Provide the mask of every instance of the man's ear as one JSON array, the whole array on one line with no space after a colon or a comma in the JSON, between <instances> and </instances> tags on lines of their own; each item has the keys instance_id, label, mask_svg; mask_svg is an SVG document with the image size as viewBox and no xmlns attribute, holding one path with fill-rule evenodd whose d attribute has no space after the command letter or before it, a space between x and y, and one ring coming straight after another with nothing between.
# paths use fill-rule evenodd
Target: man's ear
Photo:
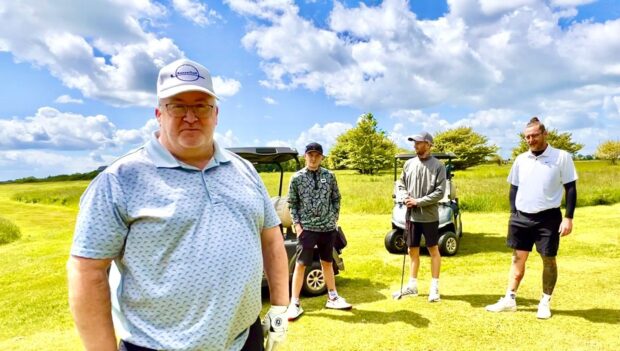
<instances>
[{"instance_id":1,"label":"man's ear","mask_svg":"<svg viewBox=\"0 0 620 351\"><path fill-rule=\"evenodd\" d=\"M160 107L156 107L155 110L155 114L156 118L159 123L160 125L161 123L161 115L162 113L160 109L158 108Z\"/></svg>"},{"instance_id":2,"label":"man's ear","mask_svg":"<svg viewBox=\"0 0 620 351\"><path fill-rule=\"evenodd\" d=\"M217 126L218 122L219 110L219 106L216 105L215 108L215 123Z\"/></svg>"}]
</instances>

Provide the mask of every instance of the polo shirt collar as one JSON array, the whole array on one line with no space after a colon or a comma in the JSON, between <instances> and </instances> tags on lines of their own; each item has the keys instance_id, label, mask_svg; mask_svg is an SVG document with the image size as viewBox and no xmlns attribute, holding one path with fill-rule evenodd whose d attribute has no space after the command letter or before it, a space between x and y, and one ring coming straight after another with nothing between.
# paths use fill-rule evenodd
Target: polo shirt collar
<instances>
[{"instance_id":1,"label":"polo shirt collar","mask_svg":"<svg viewBox=\"0 0 620 351\"><path fill-rule=\"evenodd\" d=\"M528 157L532 158L541 157L550 157L551 155L552 149L553 149L549 143L548 143L546 148L543 153L537 156L533 154L531 150L528 149Z\"/></svg>"},{"instance_id":2,"label":"polo shirt collar","mask_svg":"<svg viewBox=\"0 0 620 351\"><path fill-rule=\"evenodd\" d=\"M195 167L184 163L176 159L158 140L159 131L154 131L145 146L146 151L157 168L177 168L179 167L187 169L198 169ZM205 168L206 169L218 166L222 163L226 163L231 161L231 159L217 143L214 139L214 153L212 158Z\"/></svg>"}]
</instances>

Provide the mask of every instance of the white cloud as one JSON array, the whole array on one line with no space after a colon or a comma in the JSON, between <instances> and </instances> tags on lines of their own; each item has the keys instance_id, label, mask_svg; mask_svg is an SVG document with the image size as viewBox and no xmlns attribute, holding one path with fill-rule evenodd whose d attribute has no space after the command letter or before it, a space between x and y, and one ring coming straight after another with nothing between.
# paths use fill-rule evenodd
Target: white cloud
<instances>
[{"instance_id":1,"label":"white cloud","mask_svg":"<svg viewBox=\"0 0 620 351\"><path fill-rule=\"evenodd\" d=\"M225 148L232 147L237 147L241 144L239 144L239 140L234 134L231 130L227 130L227 131L222 134L223 133L216 132L214 136L215 139L220 146Z\"/></svg>"},{"instance_id":2,"label":"white cloud","mask_svg":"<svg viewBox=\"0 0 620 351\"><path fill-rule=\"evenodd\" d=\"M234 79L228 79L217 76L212 77L214 88L217 95L221 97L229 97L234 95L238 93L242 86L240 82Z\"/></svg>"},{"instance_id":3,"label":"white cloud","mask_svg":"<svg viewBox=\"0 0 620 351\"><path fill-rule=\"evenodd\" d=\"M42 177L46 177L52 175L90 172L103 165L107 165L119 156L98 154L84 155L77 153L63 153L40 150L11 150L0 153L0 180L4 180L20 178L25 174L29 176Z\"/></svg>"},{"instance_id":4,"label":"white cloud","mask_svg":"<svg viewBox=\"0 0 620 351\"><path fill-rule=\"evenodd\" d=\"M150 119L145 126L138 130L127 130L119 129L104 115L85 116L78 114L65 112L49 107L40 107L34 115L21 119L0 120L0 149L5 150L28 149L82 150L95 150L114 149L126 145L138 144L144 141L152 131L158 127L155 119Z\"/></svg>"},{"instance_id":5,"label":"white cloud","mask_svg":"<svg viewBox=\"0 0 620 351\"><path fill-rule=\"evenodd\" d=\"M325 152L328 153L328 151L335 143L338 136L347 130L353 127L350 123L332 122L324 125L315 124L305 132L304 130L292 144L298 150L304 150L306 145L311 142L319 142L323 147Z\"/></svg>"},{"instance_id":6,"label":"white cloud","mask_svg":"<svg viewBox=\"0 0 620 351\"><path fill-rule=\"evenodd\" d=\"M596 0L551 0L550 2L552 6L563 7L572 7L589 4L598 1Z\"/></svg>"},{"instance_id":7,"label":"white cloud","mask_svg":"<svg viewBox=\"0 0 620 351\"><path fill-rule=\"evenodd\" d=\"M264 97L263 99L267 104L272 105L276 105L277 103L278 102L274 99L270 97Z\"/></svg>"},{"instance_id":8,"label":"white cloud","mask_svg":"<svg viewBox=\"0 0 620 351\"><path fill-rule=\"evenodd\" d=\"M67 95L61 95L54 101L57 103L64 104L68 104L72 103L77 104L83 104L83 100L78 98L72 98L71 96Z\"/></svg>"},{"instance_id":9,"label":"white cloud","mask_svg":"<svg viewBox=\"0 0 620 351\"><path fill-rule=\"evenodd\" d=\"M208 9L207 5L199 1L191 0L173 0L172 2L174 9L180 13L184 17L196 24L200 26L205 26L210 24L213 19L221 19L221 17L216 11Z\"/></svg>"},{"instance_id":10,"label":"white cloud","mask_svg":"<svg viewBox=\"0 0 620 351\"><path fill-rule=\"evenodd\" d=\"M360 3L359 7L347 8L336 2L328 20L328 28L321 28L300 16L296 5L287 1L268 2L228 1L232 8L242 14L267 19L268 25L252 25L242 41L247 49L255 51L261 57L266 79L260 83L267 87L281 89L304 87L311 90L322 89L339 104L368 108L411 109L429 108L444 103L466 106L476 109L492 109L536 107L532 101L538 96L616 78L619 72L616 55L620 48L620 19L601 23L575 23L564 31L558 24L559 17L566 16L539 0L491 1L450 1L450 14L435 20L418 20L406 1L390 0L373 7Z\"/></svg>"}]
</instances>

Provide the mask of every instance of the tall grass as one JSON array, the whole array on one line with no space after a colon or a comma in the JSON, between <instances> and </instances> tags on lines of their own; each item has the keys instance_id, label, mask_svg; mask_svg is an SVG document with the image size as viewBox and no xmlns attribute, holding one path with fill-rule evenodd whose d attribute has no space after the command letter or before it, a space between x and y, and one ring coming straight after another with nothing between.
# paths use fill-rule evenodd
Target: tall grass
<instances>
[{"instance_id":1,"label":"tall grass","mask_svg":"<svg viewBox=\"0 0 620 351\"><path fill-rule=\"evenodd\" d=\"M37 203L70 206L78 205L81 194L85 191L85 186L76 186L71 183L66 184L72 184L65 187L54 189L40 188L42 189L35 189L18 192L12 195L11 199L17 201L36 204Z\"/></svg>"},{"instance_id":2,"label":"tall grass","mask_svg":"<svg viewBox=\"0 0 620 351\"><path fill-rule=\"evenodd\" d=\"M457 171L453 180L456 185L460 206L463 211L472 212L509 211L508 195L509 185L506 180L511 165L485 164L462 171ZM393 191L393 171L389 170L372 176L360 175L354 171L335 171L342 196L342 214L387 214L391 212L393 204L391 195ZM578 198L577 207L619 203L620 199L620 165L613 165L603 161L576 161L579 178L577 182ZM56 204L72 207L76 206L82 193L87 186L87 182L72 183L58 182L49 187L40 187L32 186L12 194L12 200L28 203ZM261 175L271 196L278 195L279 172L263 172ZM282 194L288 194L288 185L293 172L286 172L283 179Z\"/></svg>"},{"instance_id":3,"label":"tall grass","mask_svg":"<svg viewBox=\"0 0 620 351\"><path fill-rule=\"evenodd\" d=\"M466 211L480 212L495 211L509 211L508 197L509 185L506 180L510 170L511 165L504 165L500 166L488 164L474 167L464 171L456 172L454 180L456 185L462 209ZM577 186L578 196L577 207L619 203L620 201L620 165L612 165L608 162L602 161L575 161L578 175Z\"/></svg>"},{"instance_id":4,"label":"tall grass","mask_svg":"<svg viewBox=\"0 0 620 351\"><path fill-rule=\"evenodd\" d=\"M21 233L19 227L14 223L6 218L0 217L0 245L10 243L17 240L21 237Z\"/></svg>"},{"instance_id":5,"label":"tall grass","mask_svg":"<svg viewBox=\"0 0 620 351\"><path fill-rule=\"evenodd\" d=\"M453 181L456 186L460 205L462 210L472 212L509 211L508 197L509 185L506 181L511 165L487 164L456 172ZM372 176L366 176L360 175L353 171L336 171L339 186L342 194L342 213L390 214L393 205L391 196L393 189L393 171L384 171ZM578 198L577 207L605 204L620 203L620 169L620 165L613 166L603 161L577 161L576 166L579 178L577 182ZM279 180L279 173L261 173L271 194L277 194L277 187ZM292 173L286 173L284 179L283 194L288 194L288 183Z\"/></svg>"}]
</instances>

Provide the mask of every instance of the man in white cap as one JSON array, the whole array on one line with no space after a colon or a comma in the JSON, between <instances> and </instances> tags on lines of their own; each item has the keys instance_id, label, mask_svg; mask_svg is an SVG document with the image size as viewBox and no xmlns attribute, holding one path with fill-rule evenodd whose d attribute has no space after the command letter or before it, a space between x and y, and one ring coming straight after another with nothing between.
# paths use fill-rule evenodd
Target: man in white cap
<instances>
[{"instance_id":1,"label":"man in white cap","mask_svg":"<svg viewBox=\"0 0 620 351\"><path fill-rule=\"evenodd\" d=\"M439 285L439 279L441 258L438 246L439 232L438 227L439 223L438 202L444 197L446 175L445 166L437 159L431 155L431 149L434 138L427 132L422 132L407 139L413 142L417 157L410 159L405 163L400 177L397 181L398 192L397 197L403 199L403 203L407 206L406 231L406 240L411 263L409 280L405 291L394 293L404 297L417 296L418 292L417 278L419 266L419 257L421 236L424 235L426 245L431 257L431 271L432 277L430 291L428 297L429 302L440 302Z\"/></svg>"},{"instance_id":2,"label":"man in white cap","mask_svg":"<svg viewBox=\"0 0 620 351\"><path fill-rule=\"evenodd\" d=\"M160 127L146 144L115 161L92 182L82 197L68 267L70 308L86 350L263 350L263 332L267 335L268 350L284 339L287 330L288 280L287 258L277 216L263 183L251 164L218 145L213 136L218 117L217 99L208 69L195 62L183 58L160 69L157 85L158 104L155 114ZM272 307L266 315L262 329L258 316L261 309L261 284L263 268L269 282ZM113 260L120 273L120 283L116 291L110 291L107 272ZM121 343L117 345L111 310L111 293L118 302L115 312Z\"/></svg>"}]
</instances>

